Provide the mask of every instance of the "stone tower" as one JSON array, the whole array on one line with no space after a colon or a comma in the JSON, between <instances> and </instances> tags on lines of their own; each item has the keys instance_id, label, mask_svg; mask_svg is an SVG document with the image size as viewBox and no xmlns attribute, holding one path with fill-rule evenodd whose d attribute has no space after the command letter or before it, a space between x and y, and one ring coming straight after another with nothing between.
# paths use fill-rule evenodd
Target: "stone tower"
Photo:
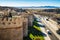
<instances>
[{"instance_id":1,"label":"stone tower","mask_svg":"<svg viewBox=\"0 0 60 40\"><path fill-rule=\"evenodd\" d=\"M10 17L6 17L8 18L4 17L6 18L0 18L0 40L23 40L23 24L21 16L14 16L12 18Z\"/></svg>"}]
</instances>

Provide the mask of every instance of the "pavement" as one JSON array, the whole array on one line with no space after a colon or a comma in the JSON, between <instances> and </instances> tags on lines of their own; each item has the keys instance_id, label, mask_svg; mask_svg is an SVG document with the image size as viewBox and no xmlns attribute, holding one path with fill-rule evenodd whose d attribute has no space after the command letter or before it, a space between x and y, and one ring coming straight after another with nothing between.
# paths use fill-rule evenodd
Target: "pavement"
<instances>
[{"instance_id":1,"label":"pavement","mask_svg":"<svg viewBox=\"0 0 60 40\"><path fill-rule=\"evenodd\" d=\"M40 27L41 30L44 34L45 32L46 37L45 35L44 38L46 40L51 40L44 27Z\"/></svg>"},{"instance_id":2,"label":"pavement","mask_svg":"<svg viewBox=\"0 0 60 40\"><path fill-rule=\"evenodd\" d=\"M46 27L45 26L45 30L50 30L51 34L51 35L48 36L52 39L50 40L58 40L58 39L54 34L53 32L52 34L52 31Z\"/></svg>"},{"instance_id":3,"label":"pavement","mask_svg":"<svg viewBox=\"0 0 60 40\"><path fill-rule=\"evenodd\" d=\"M44 39L47 40L51 40L44 27L40 27L41 31L47 36L44 36ZM36 17L39 19L39 16L37 15L33 15ZM38 22L38 24L42 25L42 23Z\"/></svg>"},{"instance_id":4,"label":"pavement","mask_svg":"<svg viewBox=\"0 0 60 40\"><path fill-rule=\"evenodd\" d=\"M56 30L58 30L57 23L51 19L48 20L50 21L45 20L49 17L40 16L39 18L37 14L37 17L34 13L34 16L41 19L41 20L45 25L52 33L52 36L48 35L49 37L48 36L46 40L50 37L51 38L53 39L51 40L60 40L60 35L56 33ZM41 28L42 32L44 32L47 36L47 32L46 34L44 30L46 29L42 28Z\"/></svg>"},{"instance_id":5,"label":"pavement","mask_svg":"<svg viewBox=\"0 0 60 40\"><path fill-rule=\"evenodd\" d=\"M49 19L51 23L55 24L55 25L59 24L57 22L51 19Z\"/></svg>"},{"instance_id":6,"label":"pavement","mask_svg":"<svg viewBox=\"0 0 60 40\"><path fill-rule=\"evenodd\" d=\"M52 27L55 31L59 29L58 28L57 25L58 27L57 23L56 23L50 19L49 20L48 22L46 19L47 18L43 18L45 22L46 22L50 25L51 29Z\"/></svg>"},{"instance_id":7,"label":"pavement","mask_svg":"<svg viewBox=\"0 0 60 40\"><path fill-rule=\"evenodd\" d=\"M59 36L56 32L56 30L58 30L57 26L55 24L51 23L45 19L45 17L41 19L42 21L46 26L47 27L53 32L56 37L60 40L60 34Z\"/></svg>"}]
</instances>

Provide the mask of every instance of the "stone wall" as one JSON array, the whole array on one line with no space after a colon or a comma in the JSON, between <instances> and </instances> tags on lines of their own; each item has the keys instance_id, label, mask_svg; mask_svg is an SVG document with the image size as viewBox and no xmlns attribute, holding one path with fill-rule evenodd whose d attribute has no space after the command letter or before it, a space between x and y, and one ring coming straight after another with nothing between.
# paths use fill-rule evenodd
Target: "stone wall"
<instances>
[{"instance_id":1,"label":"stone wall","mask_svg":"<svg viewBox=\"0 0 60 40\"><path fill-rule=\"evenodd\" d=\"M11 17L13 18L8 18L8 21L5 17L2 21L2 18L0 18L0 40L23 40L23 27L22 23L23 25L22 18L20 17Z\"/></svg>"},{"instance_id":2,"label":"stone wall","mask_svg":"<svg viewBox=\"0 0 60 40\"><path fill-rule=\"evenodd\" d=\"M23 33L24 37L28 36L28 20L29 19L25 18L23 20Z\"/></svg>"}]
</instances>

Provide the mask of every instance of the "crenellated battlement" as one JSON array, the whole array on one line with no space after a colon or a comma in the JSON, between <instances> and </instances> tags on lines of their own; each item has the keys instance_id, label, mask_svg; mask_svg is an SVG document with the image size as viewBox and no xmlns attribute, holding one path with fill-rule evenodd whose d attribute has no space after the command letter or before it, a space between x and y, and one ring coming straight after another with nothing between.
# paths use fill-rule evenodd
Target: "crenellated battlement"
<instances>
[{"instance_id":1,"label":"crenellated battlement","mask_svg":"<svg viewBox=\"0 0 60 40\"><path fill-rule=\"evenodd\" d=\"M4 17L6 18L0 18L0 28L5 28L16 27L22 26L22 20L21 16L17 16L19 17L15 16L11 18L10 17L8 18Z\"/></svg>"}]
</instances>

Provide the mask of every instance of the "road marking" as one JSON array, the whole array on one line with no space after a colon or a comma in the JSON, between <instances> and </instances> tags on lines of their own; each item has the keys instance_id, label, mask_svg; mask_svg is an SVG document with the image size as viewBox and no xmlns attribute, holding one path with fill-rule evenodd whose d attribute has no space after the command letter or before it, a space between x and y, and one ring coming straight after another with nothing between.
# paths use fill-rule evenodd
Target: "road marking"
<instances>
[{"instance_id":1,"label":"road marking","mask_svg":"<svg viewBox=\"0 0 60 40\"><path fill-rule=\"evenodd\" d=\"M50 27L49 28L50 24L49 26L43 19L41 19L44 24L54 33L56 37L60 40L60 36Z\"/></svg>"}]
</instances>

